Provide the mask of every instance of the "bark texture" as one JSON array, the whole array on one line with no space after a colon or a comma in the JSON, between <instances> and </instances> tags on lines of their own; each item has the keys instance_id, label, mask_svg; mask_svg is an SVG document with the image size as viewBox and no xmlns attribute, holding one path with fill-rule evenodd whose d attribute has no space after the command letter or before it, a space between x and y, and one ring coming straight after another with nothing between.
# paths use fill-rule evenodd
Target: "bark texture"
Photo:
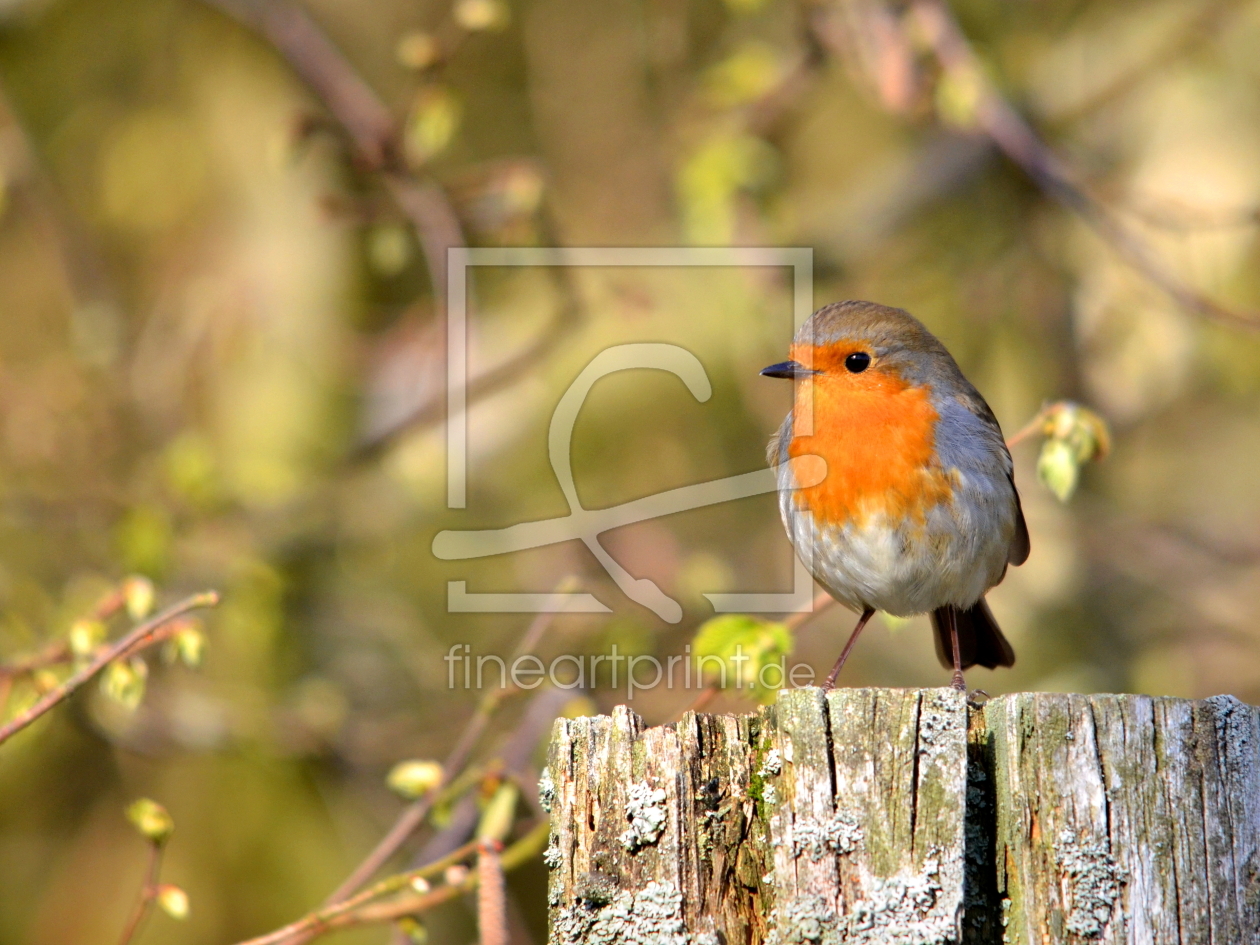
<instances>
[{"instance_id":1,"label":"bark texture","mask_svg":"<svg viewBox=\"0 0 1260 945\"><path fill-rule=\"evenodd\" d=\"M1136 696L1010 695L973 710L953 690L785 690L776 705L747 716L687 715L677 724L650 728L623 706L610 716L557 721L540 795L552 814L549 902L553 945L782 945L974 943L1207 943L1260 945L1260 711L1226 696L1198 702Z\"/></svg>"}]
</instances>

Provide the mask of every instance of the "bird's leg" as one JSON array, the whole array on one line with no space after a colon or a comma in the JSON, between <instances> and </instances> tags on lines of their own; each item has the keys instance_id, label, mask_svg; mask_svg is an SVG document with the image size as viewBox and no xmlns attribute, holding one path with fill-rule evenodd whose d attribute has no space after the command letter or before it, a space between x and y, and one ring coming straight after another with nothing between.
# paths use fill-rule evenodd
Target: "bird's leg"
<instances>
[{"instance_id":1,"label":"bird's leg","mask_svg":"<svg viewBox=\"0 0 1260 945\"><path fill-rule=\"evenodd\" d=\"M962 670L960 646L957 624L957 613L953 607L947 607L946 612L951 636L954 667L954 672L951 685L955 689L965 693L967 689Z\"/></svg>"},{"instance_id":2,"label":"bird's leg","mask_svg":"<svg viewBox=\"0 0 1260 945\"><path fill-rule=\"evenodd\" d=\"M874 609L868 607L864 610L843 650L834 666L825 683L824 690L831 690L839 673L846 661L858 637L866 624L875 613Z\"/></svg>"}]
</instances>

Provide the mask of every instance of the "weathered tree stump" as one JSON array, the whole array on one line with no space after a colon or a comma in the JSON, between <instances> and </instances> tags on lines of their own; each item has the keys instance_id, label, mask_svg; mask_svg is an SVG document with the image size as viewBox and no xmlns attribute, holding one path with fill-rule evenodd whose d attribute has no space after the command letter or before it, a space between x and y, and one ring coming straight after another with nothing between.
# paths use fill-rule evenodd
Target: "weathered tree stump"
<instances>
[{"instance_id":1,"label":"weathered tree stump","mask_svg":"<svg viewBox=\"0 0 1260 945\"><path fill-rule=\"evenodd\" d=\"M557 721L541 792L552 813L550 908L552 945L827 945L831 943L1131 943L1135 945L1260 944L1260 711L1226 695L1199 702L1142 696L1021 694L995 698L978 711L952 690L785 690L776 705L747 716L686 715L676 724L649 729L624 706L610 716Z\"/></svg>"}]
</instances>

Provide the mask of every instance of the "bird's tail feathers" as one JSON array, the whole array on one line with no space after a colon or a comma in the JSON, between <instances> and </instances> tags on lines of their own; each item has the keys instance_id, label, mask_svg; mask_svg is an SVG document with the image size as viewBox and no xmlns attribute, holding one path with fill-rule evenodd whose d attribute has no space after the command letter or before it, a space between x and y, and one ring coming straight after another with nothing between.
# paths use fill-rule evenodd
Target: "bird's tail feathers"
<instances>
[{"instance_id":1,"label":"bird's tail feathers","mask_svg":"<svg viewBox=\"0 0 1260 945\"><path fill-rule=\"evenodd\" d=\"M953 611L958 632L962 669L980 665L991 669L999 666L1010 667L1015 663L1015 653L998 626L985 600L981 598L976 604L966 610L950 605L935 609L930 615L938 658L947 669L953 669L952 643L946 611Z\"/></svg>"}]
</instances>

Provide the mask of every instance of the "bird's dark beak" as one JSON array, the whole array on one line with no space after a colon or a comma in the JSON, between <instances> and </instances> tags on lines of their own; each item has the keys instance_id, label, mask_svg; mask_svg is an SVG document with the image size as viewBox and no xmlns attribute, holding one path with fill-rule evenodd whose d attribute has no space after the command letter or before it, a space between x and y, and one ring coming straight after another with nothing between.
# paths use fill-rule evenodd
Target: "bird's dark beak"
<instances>
[{"instance_id":1,"label":"bird's dark beak","mask_svg":"<svg viewBox=\"0 0 1260 945\"><path fill-rule=\"evenodd\" d=\"M819 372L808 368L793 360L789 360L781 363L774 364L763 369L760 374L767 377L792 379L812 375Z\"/></svg>"}]
</instances>

